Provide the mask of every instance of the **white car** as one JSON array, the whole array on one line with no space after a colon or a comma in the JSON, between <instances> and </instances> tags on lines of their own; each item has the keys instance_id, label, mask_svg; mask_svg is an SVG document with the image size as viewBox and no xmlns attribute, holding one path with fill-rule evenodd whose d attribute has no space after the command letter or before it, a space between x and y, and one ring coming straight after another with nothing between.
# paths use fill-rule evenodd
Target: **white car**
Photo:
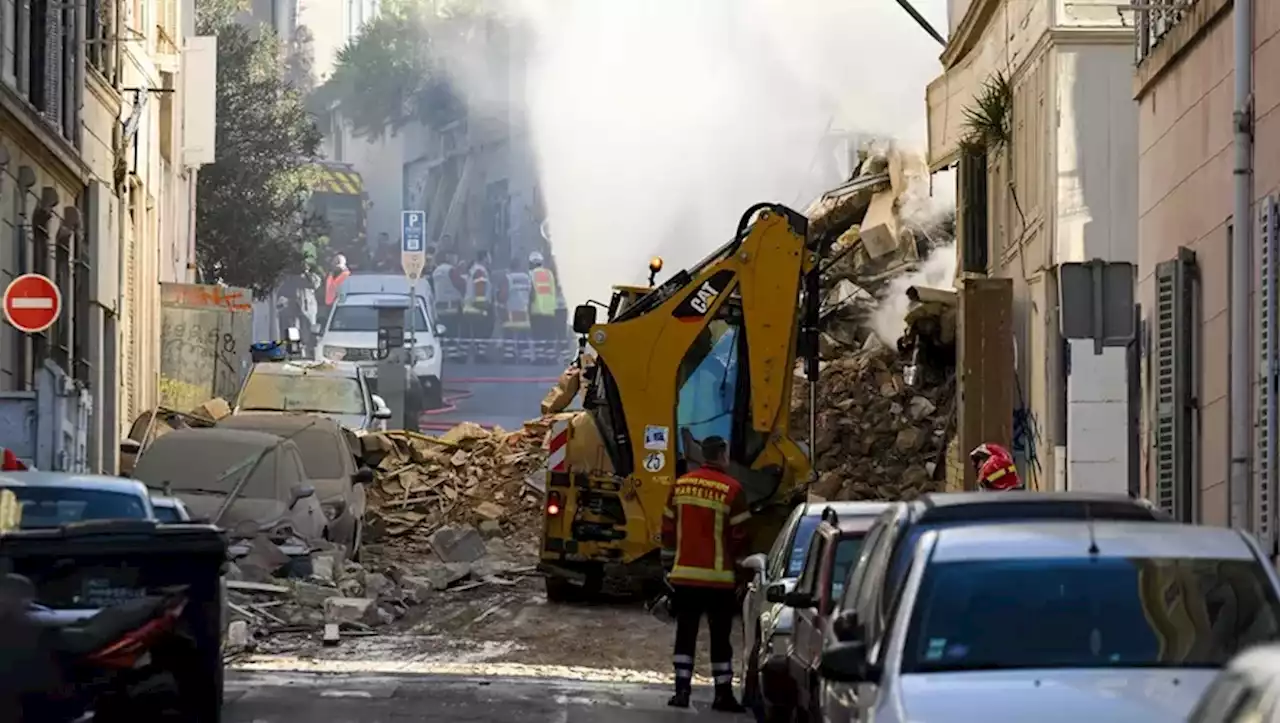
<instances>
[{"instance_id":1,"label":"white car","mask_svg":"<svg viewBox=\"0 0 1280 723\"><path fill-rule=\"evenodd\" d=\"M858 622L837 616L827 631L821 662L821 715L827 723L854 721L948 723L999 721L1152 723L1184 720L1223 666L1240 650L1276 639L1280 615L1277 577L1252 538L1236 530L1175 524L1078 520L974 525L925 532L917 546L902 594L891 612L882 651L871 655L857 633Z\"/></svg>"},{"instance_id":2,"label":"white car","mask_svg":"<svg viewBox=\"0 0 1280 723\"><path fill-rule=\"evenodd\" d=\"M1236 723L1242 721L1274 721L1277 714L1277 702L1280 698L1280 645L1271 644L1256 647L1234 658L1203 694L1198 704L1187 719L1187 723Z\"/></svg>"},{"instance_id":3,"label":"white car","mask_svg":"<svg viewBox=\"0 0 1280 723\"><path fill-rule=\"evenodd\" d=\"M419 295L414 296L415 305L411 312L407 307L407 295L377 292L373 293L348 293L340 298L326 320L321 336L319 347L322 358L335 361L349 361L361 366L368 380L375 381L377 376L378 320L380 308L405 307L404 330L407 346L412 335L413 375L421 386L425 408L439 407L442 401L442 355L434 318L426 299Z\"/></svg>"}]
</instances>

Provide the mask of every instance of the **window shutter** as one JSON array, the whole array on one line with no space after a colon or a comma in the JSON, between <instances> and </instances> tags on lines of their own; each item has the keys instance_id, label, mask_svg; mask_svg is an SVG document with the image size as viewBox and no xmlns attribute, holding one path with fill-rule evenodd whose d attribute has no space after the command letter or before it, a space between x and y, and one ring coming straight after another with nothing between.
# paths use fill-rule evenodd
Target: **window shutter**
<instances>
[{"instance_id":1,"label":"window shutter","mask_svg":"<svg viewBox=\"0 0 1280 723\"><path fill-rule=\"evenodd\" d=\"M1154 404L1153 497L1158 506L1180 521L1193 522L1196 516L1196 489L1192 467L1192 410L1193 334L1194 252L1183 248L1175 259L1158 264L1156 272L1156 296L1152 351L1154 368L1153 397Z\"/></svg>"},{"instance_id":2,"label":"window shutter","mask_svg":"<svg viewBox=\"0 0 1280 723\"><path fill-rule=\"evenodd\" d=\"M1277 434L1280 430L1277 407L1280 373L1276 363L1278 350L1276 332L1277 257L1280 253L1280 205L1275 197L1269 197L1260 204L1260 242L1261 256L1258 300L1259 378L1256 432L1257 436L1256 459L1256 496L1254 508L1256 515L1255 528L1259 540L1266 551L1271 552L1276 547L1275 472L1277 445Z\"/></svg>"}]
</instances>

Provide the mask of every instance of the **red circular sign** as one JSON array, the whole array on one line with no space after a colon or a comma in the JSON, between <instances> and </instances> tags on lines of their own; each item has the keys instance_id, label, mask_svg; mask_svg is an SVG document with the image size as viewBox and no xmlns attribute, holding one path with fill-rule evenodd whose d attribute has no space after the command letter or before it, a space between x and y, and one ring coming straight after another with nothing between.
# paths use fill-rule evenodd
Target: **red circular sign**
<instances>
[{"instance_id":1,"label":"red circular sign","mask_svg":"<svg viewBox=\"0 0 1280 723\"><path fill-rule=\"evenodd\" d=\"M61 311L62 299L60 291L51 280L41 274L25 274L14 279L5 290L3 299L5 319L13 326L24 333L38 333L44 331L56 321Z\"/></svg>"}]
</instances>

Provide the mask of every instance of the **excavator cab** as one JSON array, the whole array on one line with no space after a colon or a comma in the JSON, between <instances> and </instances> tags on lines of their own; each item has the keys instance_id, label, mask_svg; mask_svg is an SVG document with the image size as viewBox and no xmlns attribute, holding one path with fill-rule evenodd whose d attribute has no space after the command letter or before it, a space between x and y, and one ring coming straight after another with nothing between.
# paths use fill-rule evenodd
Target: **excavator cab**
<instances>
[{"instance_id":1,"label":"excavator cab","mask_svg":"<svg viewBox=\"0 0 1280 723\"><path fill-rule=\"evenodd\" d=\"M812 473L805 451L789 434L790 401L800 328L816 328L816 252L806 244L806 217L781 205L759 204L743 215L733 240L690 269L679 271L657 287L615 287L607 321L595 324L595 307L578 307L573 326L595 353L594 368L583 394L584 416L553 427L547 483L548 496L540 568L547 574L549 598L562 600L573 583L594 589L607 578L641 581L659 578L662 516L675 478L702 463L699 441L714 434L729 442L730 473L742 483L755 513L747 529L753 552L767 549Z\"/></svg>"}]
</instances>

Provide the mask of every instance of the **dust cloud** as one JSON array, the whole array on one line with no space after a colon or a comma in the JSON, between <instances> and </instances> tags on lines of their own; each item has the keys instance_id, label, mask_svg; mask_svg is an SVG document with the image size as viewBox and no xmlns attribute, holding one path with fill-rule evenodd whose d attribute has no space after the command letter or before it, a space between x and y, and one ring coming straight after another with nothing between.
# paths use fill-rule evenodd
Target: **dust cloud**
<instances>
[{"instance_id":1,"label":"dust cloud","mask_svg":"<svg viewBox=\"0 0 1280 723\"><path fill-rule=\"evenodd\" d=\"M870 318L872 330L881 341L893 349L904 332L905 318L911 303L905 293L910 286L923 286L948 289L953 288L956 274L957 258L955 240L947 243L936 247L919 266L917 270L892 279Z\"/></svg>"},{"instance_id":2,"label":"dust cloud","mask_svg":"<svg viewBox=\"0 0 1280 723\"><path fill-rule=\"evenodd\" d=\"M774 200L801 209L851 170L834 145L823 140L855 134L893 135L909 147L923 148L925 140L924 86L939 74L939 47L891 0L514 0L512 8L531 27L534 46L525 88L530 129L556 260L569 303L608 299L610 284L645 282L648 258L657 253L667 261L661 278L698 261L731 236L742 212L753 203ZM936 27L946 28L943 0L924 0L916 5Z\"/></svg>"}]
</instances>

